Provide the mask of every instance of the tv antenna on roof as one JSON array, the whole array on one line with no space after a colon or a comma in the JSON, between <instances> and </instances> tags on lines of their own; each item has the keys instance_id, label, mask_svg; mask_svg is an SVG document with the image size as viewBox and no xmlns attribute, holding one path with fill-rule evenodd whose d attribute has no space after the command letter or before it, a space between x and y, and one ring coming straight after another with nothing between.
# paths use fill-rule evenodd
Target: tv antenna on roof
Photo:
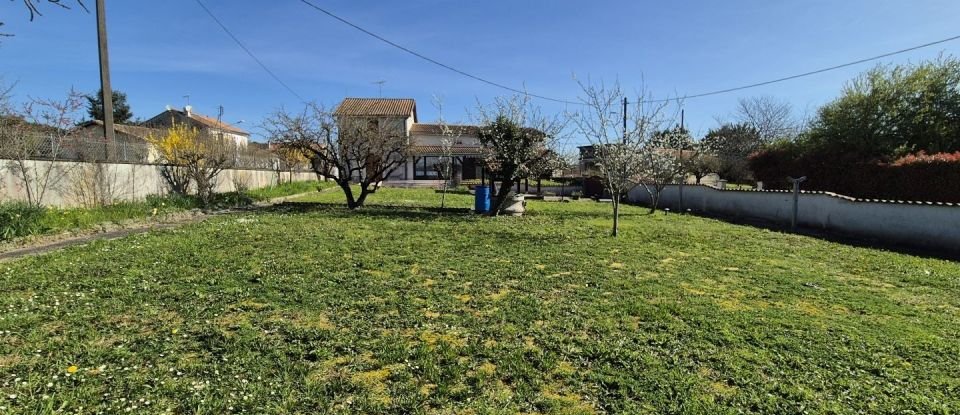
<instances>
[{"instance_id":1,"label":"tv antenna on roof","mask_svg":"<svg viewBox=\"0 0 960 415\"><path fill-rule=\"evenodd\" d=\"M186 102L186 105L190 106L190 99L191 95L189 94L185 95L182 97L185 98Z\"/></svg>"},{"instance_id":2,"label":"tv antenna on roof","mask_svg":"<svg viewBox=\"0 0 960 415\"><path fill-rule=\"evenodd\" d=\"M384 84L388 81L384 80L378 80L378 81L371 82L378 85L378 96L381 97L382 97L382 90L383 84Z\"/></svg>"}]
</instances>

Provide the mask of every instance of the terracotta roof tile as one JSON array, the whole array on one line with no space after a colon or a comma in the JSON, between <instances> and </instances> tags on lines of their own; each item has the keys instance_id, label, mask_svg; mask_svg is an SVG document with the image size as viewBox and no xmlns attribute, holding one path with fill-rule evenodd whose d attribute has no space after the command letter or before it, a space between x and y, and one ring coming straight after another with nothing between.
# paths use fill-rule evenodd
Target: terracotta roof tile
<instances>
[{"instance_id":1,"label":"terracotta roof tile","mask_svg":"<svg viewBox=\"0 0 960 415\"><path fill-rule=\"evenodd\" d=\"M202 115L191 111L189 115L190 118L199 122L210 128L219 128L227 132L244 135L250 135L246 131L227 123L219 122L214 118Z\"/></svg>"},{"instance_id":2,"label":"terracotta roof tile","mask_svg":"<svg viewBox=\"0 0 960 415\"><path fill-rule=\"evenodd\" d=\"M416 119L415 111L416 107L415 100L403 98L345 98L339 105L335 111L335 115L340 116L400 116L405 117L413 114Z\"/></svg>"},{"instance_id":3,"label":"terracotta roof tile","mask_svg":"<svg viewBox=\"0 0 960 415\"><path fill-rule=\"evenodd\" d=\"M148 127L123 124L114 124L114 128L116 132L132 137L146 140L151 135L159 136L164 134L164 130L160 129ZM88 128L93 127L102 128L103 122L99 120L91 120L80 125L81 128ZM93 132L93 134L97 134L99 132Z\"/></svg>"}]
</instances>

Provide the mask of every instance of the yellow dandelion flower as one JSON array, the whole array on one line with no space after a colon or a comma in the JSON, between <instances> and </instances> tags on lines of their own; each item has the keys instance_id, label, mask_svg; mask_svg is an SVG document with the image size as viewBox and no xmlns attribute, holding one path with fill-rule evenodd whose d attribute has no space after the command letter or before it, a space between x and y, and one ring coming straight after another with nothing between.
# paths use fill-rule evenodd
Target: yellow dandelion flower
<instances>
[{"instance_id":1,"label":"yellow dandelion flower","mask_svg":"<svg viewBox=\"0 0 960 415\"><path fill-rule=\"evenodd\" d=\"M71 365L65 370L69 373L75 373L78 371L78 367L74 365Z\"/></svg>"}]
</instances>

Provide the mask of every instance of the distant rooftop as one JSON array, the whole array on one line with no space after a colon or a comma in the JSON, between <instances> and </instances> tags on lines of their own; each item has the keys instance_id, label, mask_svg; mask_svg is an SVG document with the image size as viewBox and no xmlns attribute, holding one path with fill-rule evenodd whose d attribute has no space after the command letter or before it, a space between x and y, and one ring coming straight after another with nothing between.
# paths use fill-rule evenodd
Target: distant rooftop
<instances>
[{"instance_id":1,"label":"distant rooftop","mask_svg":"<svg viewBox=\"0 0 960 415\"><path fill-rule=\"evenodd\" d=\"M152 126L165 123L166 119L164 117L163 122L158 121L166 114L176 113L196 122L206 128L219 129L225 132L241 135L249 136L250 133L238 127L225 122L220 122L215 118L204 115L194 112L192 106L187 106L182 109L179 109L168 106L165 111L145 122L147 124Z\"/></svg>"},{"instance_id":2,"label":"distant rooftop","mask_svg":"<svg viewBox=\"0 0 960 415\"><path fill-rule=\"evenodd\" d=\"M414 99L404 98L345 98L337 108L334 114L338 116L395 116L406 117L413 113L416 122L416 104Z\"/></svg>"}]
</instances>

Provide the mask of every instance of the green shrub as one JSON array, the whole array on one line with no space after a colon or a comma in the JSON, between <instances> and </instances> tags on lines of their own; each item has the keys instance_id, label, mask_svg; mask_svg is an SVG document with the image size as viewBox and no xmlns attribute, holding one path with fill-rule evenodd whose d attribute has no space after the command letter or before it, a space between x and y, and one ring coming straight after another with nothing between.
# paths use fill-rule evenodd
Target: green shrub
<instances>
[{"instance_id":1,"label":"green shrub","mask_svg":"<svg viewBox=\"0 0 960 415\"><path fill-rule=\"evenodd\" d=\"M170 194L165 196L157 195L148 195L145 200L146 204L151 208L157 208L159 209L166 208L182 210L186 210L195 208L199 205L194 197L177 194Z\"/></svg>"},{"instance_id":2,"label":"green shrub","mask_svg":"<svg viewBox=\"0 0 960 415\"><path fill-rule=\"evenodd\" d=\"M19 237L41 233L46 231L42 220L45 214L45 209L37 207L24 203L8 203L4 204L0 204L0 241L8 240Z\"/></svg>"}]
</instances>

